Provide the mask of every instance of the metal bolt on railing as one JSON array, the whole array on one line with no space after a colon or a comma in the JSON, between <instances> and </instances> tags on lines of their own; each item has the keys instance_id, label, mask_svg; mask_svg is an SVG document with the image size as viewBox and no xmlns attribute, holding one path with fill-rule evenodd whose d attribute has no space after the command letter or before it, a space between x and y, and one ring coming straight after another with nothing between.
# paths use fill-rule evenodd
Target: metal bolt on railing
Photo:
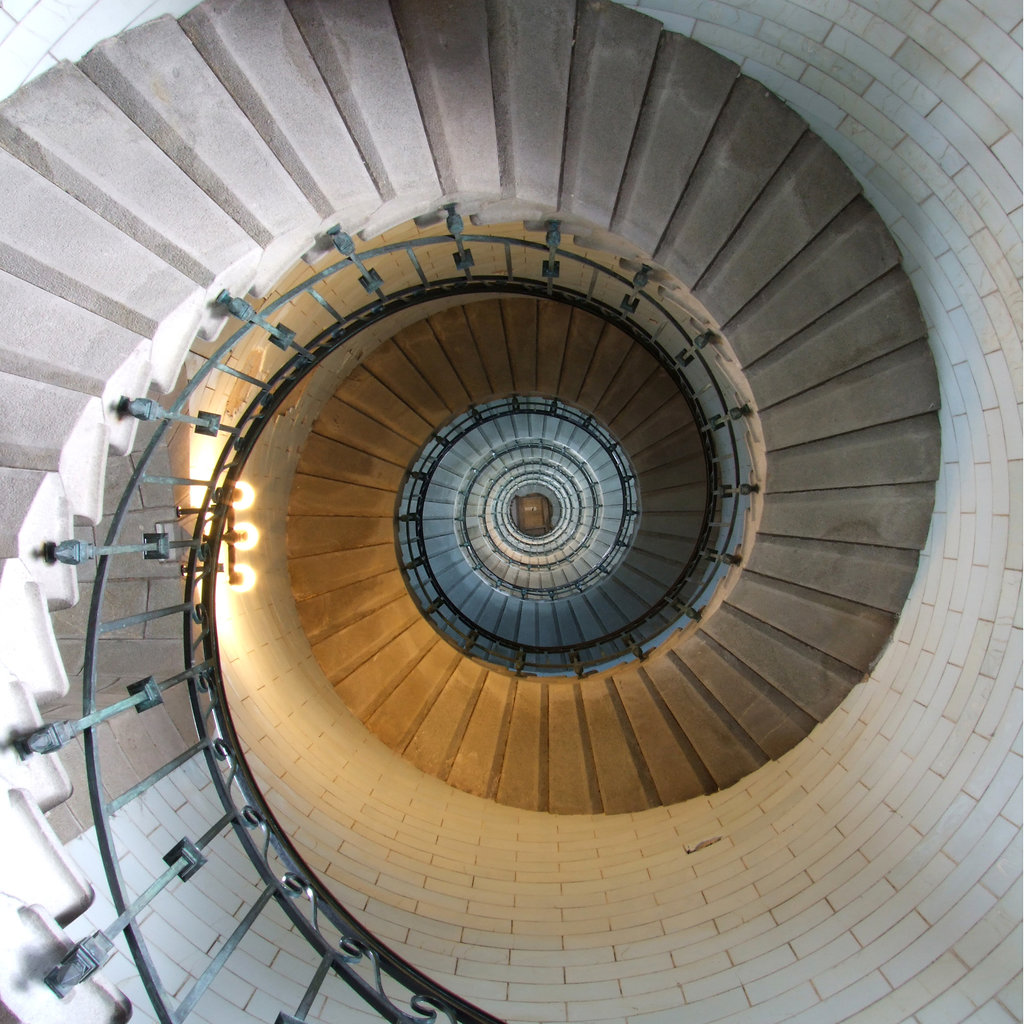
<instances>
[{"instance_id":1,"label":"metal bolt on railing","mask_svg":"<svg viewBox=\"0 0 1024 1024\"><path fill-rule=\"evenodd\" d=\"M280 323L275 325L265 317L255 311L253 306L240 297L234 297L226 290L222 290L215 301L227 308L230 313L238 319L262 328L268 333L271 342L277 347L283 350L294 348L307 362L312 362L316 357L307 349L296 342L296 332Z\"/></svg>"},{"instance_id":2,"label":"metal bolt on railing","mask_svg":"<svg viewBox=\"0 0 1024 1024\"><path fill-rule=\"evenodd\" d=\"M145 560L167 560L170 556L171 541L168 533L143 533L143 543L139 545L98 545L77 539L70 539L60 542L45 542L43 546L43 559L50 564L59 563L71 565L79 565L98 556L133 553L142 553Z\"/></svg>"},{"instance_id":3,"label":"metal bolt on railing","mask_svg":"<svg viewBox=\"0 0 1024 1024\"><path fill-rule=\"evenodd\" d=\"M123 395L117 403L116 410L119 416L131 416L141 421L165 420L193 424L197 434L214 437L221 431L233 434L238 434L237 428L222 426L221 415L206 411L200 411L196 417L167 410L150 398L139 398L131 399Z\"/></svg>"},{"instance_id":4,"label":"metal bolt on railing","mask_svg":"<svg viewBox=\"0 0 1024 1024\"><path fill-rule=\"evenodd\" d=\"M452 254L456 269L465 273L467 280L471 277L470 269L475 265L471 250L465 248L462 237L463 227L463 219L456 211L456 204L449 204L445 208L448 212L446 226L456 243L458 253Z\"/></svg>"},{"instance_id":5,"label":"metal bolt on railing","mask_svg":"<svg viewBox=\"0 0 1024 1024\"><path fill-rule=\"evenodd\" d=\"M548 247L548 258L543 261L541 273L544 278L548 279L548 293L551 294L553 281L560 276L560 262L555 257L556 253L561 242L560 221L552 220L547 223L546 243Z\"/></svg>"},{"instance_id":6,"label":"metal bolt on railing","mask_svg":"<svg viewBox=\"0 0 1024 1024\"><path fill-rule=\"evenodd\" d=\"M359 283L368 294L376 293L383 301L384 295L382 289L383 280L376 270L366 267L356 249L355 242L349 234L341 230L339 226L335 226L327 230L328 236L339 253L350 260L360 273Z\"/></svg>"},{"instance_id":7,"label":"metal bolt on railing","mask_svg":"<svg viewBox=\"0 0 1024 1024\"><path fill-rule=\"evenodd\" d=\"M635 313L639 304L639 293L649 283L651 267L643 264L633 277L631 290L625 294L620 304L620 310L630 314Z\"/></svg>"}]
</instances>

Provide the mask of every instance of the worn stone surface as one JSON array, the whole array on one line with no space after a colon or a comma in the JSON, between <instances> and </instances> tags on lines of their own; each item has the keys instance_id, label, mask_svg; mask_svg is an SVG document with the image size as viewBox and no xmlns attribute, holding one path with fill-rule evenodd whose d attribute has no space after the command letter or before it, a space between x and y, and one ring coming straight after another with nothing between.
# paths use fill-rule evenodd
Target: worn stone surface
<instances>
[{"instance_id":1,"label":"worn stone surface","mask_svg":"<svg viewBox=\"0 0 1024 1024\"><path fill-rule=\"evenodd\" d=\"M770 451L793 446L935 411L939 408L940 396L934 363L926 342L918 341L856 368L774 406L760 415L766 445ZM934 422L934 433L938 436L938 424Z\"/></svg>"},{"instance_id":2,"label":"worn stone surface","mask_svg":"<svg viewBox=\"0 0 1024 1024\"><path fill-rule=\"evenodd\" d=\"M597 0L579 0L569 88L561 185L560 209L573 212L605 228L611 221L615 201L655 54L661 27L659 22L634 10Z\"/></svg>"},{"instance_id":3,"label":"worn stone surface","mask_svg":"<svg viewBox=\"0 0 1024 1024\"><path fill-rule=\"evenodd\" d=\"M747 568L753 572L783 580L894 613L898 612L906 598L918 564L918 551L791 537L774 536L761 532L748 560Z\"/></svg>"},{"instance_id":4,"label":"worn stone surface","mask_svg":"<svg viewBox=\"0 0 1024 1024\"><path fill-rule=\"evenodd\" d=\"M0 105L0 144L187 277L205 288L225 287L234 292L247 292L261 254L255 242L106 96L77 67L62 62Z\"/></svg>"},{"instance_id":5,"label":"worn stone surface","mask_svg":"<svg viewBox=\"0 0 1024 1024\"><path fill-rule=\"evenodd\" d=\"M860 672L816 649L798 641L790 635L744 613L729 604L725 604L701 627L711 637L813 718L820 721L833 711L846 694L862 678Z\"/></svg>"},{"instance_id":6,"label":"worn stone surface","mask_svg":"<svg viewBox=\"0 0 1024 1024\"><path fill-rule=\"evenodd\" d=\"M767 488L771 492L813 490L825 488L859 487L935 480L938 476L940 447L939 433L935 414L927 414L894 423L886 423L850 433L814 441L771 453L768 465Z\"/></svg>"},{"instance_id":7,"label":"worn stone surface","mask_svg":"<svg viewBox=\"0 0 1024 1024\"><path fill-rule=\"evenodd\" d=\"M427 5L414 0L393 0L392 6L417 101L442 189L447 196L464 197L473 205L482 200L500 198L501 191L488 44L486 8L473 0L439 0Z\"/></svg>"},{"instance_id":8,"label":"worn stone surface","mask_svg":"<svg viewBox=\"0 0 1024 1024\"><path fill-rule=\"evenodd\" d=\"M179 22L191 40L321 217L340 222L344 230L355 231L382 202L360 154L283 0L217 0L196 6Z\"/></svg>"},{"instance_id":9,"label":"worn stone surface","mask_svg":"<svg viewBox=\"0 0 1024 1024\"><path fill-rule=\"evenodd\" d=\"M321 219L177 23L169 19L160 19L97 45L79 64L83 71L208 195L264 250L253 286L257 293L264 293L298 257L310 247Z\"/></svg>"},{"instance_id":10,"label":"worn stone surface","mask_svg":"<svg viewBox=\"0 0 1024 1024\"><path fill-rule=\"evenodd\" d=\"M743 77L736 82L720 115L654 256L691 289L721 249L750 206L805 129L800 118L753 80Z\"/></svg>"},{"instance_id":11,"label":"worn stone surface","mask_svg":"<svg viewBox=\"0 0 1024 1024\"><path fill-rule=\"evenodd\" d=\"M574 30L576 0L530 0L512 5L502 0L486 0L495 123L502 192L553 210L558 206L566 104Z\"/></svg>"},{"instance_id":12,"label":"worn stone surface","mask_svg":"<svg viewBox=\"0 0 1024 1024\"><path fill-rule=\"evenodd\" d=\"M746 366L744 373L762 411L783 400L833 378L844 372L925 336L926 330L910 281L901 270L895 269L858 292L777 348Z\"/></svg>"},{"instance_id":13,"label":"worn stone surface","mask_svg":"<svg viewBox=\"0 0 1024 1024\"><path fill-rule=\"evenodd\" d=\"M934 500L934 483L922 482L899 485L882 485L866 487L838 487L834 489L773 494L770 502L766 502L760 526L762 533L888 547L921 549L929 531Z\"/></svg>"},{"instance_id":14,"label":"worn stone surface","mask_svg":"<svg viewBox=\"0 0 1024 1024\"><path fill-rule=\"evenodd\" d=\"M768 183L725 246L701 277L698 285L701 299L708 308L714 308L720 322L724 322L756 294L859 193L860 187L853 175L834 152L817 137L809 133L801 137Z\"/></svg>"},{"instance_id":15,"label":"worn stone surface","mask_svg":"<svg viewBox=\"0 0 1024 1024\"><path fill-rule=\"evenodd\" d=\"M898 264L900 257L895 243L877 214L861 196L852 202L751 301L724 325L726 335L744 365L764 354L840 304ZM707 308L717 318L719 310L712 304ZM704 299L699 288L694 291L698 298Z\"/></svg>"},{"instance_id":16,"label":"worn stone surface","mask_svg":"<svg viewBox=\"0 0 1024 1024\"><path fill-rule=\"evenodd\" d=\"M680 35L664 32L659 41L655 62L647 88L622 181L611 226L612 230L629 238L652 254L656 250L721 110L739 74L739 67L710 49Z\"/></svg>"}]
</instances>

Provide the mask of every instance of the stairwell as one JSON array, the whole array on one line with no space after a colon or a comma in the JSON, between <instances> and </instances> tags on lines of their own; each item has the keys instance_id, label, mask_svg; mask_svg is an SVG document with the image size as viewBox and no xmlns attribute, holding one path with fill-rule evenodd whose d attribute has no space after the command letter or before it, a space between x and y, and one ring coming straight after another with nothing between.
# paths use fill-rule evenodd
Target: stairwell
<instances>
[{"instance_id":1,"label":"stairwell","mask_svg":"<svg viewBox=\"0 0 1024 1024\"><path fill-rule=\"evenodd\" d=\"M219 292L265 294L304 253L315 262L334 223L369 238L452 201L486 225L559 213L583 245L627 240L627 258L643 253L695 295L727 339L757 400L768 472L757 541L727 603L682 644L639 667L611 673L588 692L507 684L449 657L436 640L423 670L454 685L425 695L415 669L394 684L412 719L380 728L414 763L455 785L521 807L580 813L629 811L716 791L788 749L831 710L874 663L903 605L928 528L937 460L936 389L923 323L895 246L845 168L790 110L720 57L635 12L603 4L467 4L446 20L424 4L331 5L312 2L206 3L178 22L162 20L100 45L77 66L60 64L0 107L0 295L10 318L2 347L4 523L0 596L4 610L7 820L20 848L4 874L5 997L16 1020L116 1020L128 1014L124 998L96 974L58 1004L39 977L69 943L61 929L85 909L92 894L43 816L68 798L69 782L55 755L19 756L10 742L69 705L71 616L89 582L87 574L41 561L42 541L103 532L105 477L123 475L118 458L138 449L134 421L114 412L119 396L173 391L194 338L212 338L225 322ZM124 643L125 663L100 681L111 692L174 659L172 639L148 628ZM152 610L175 588L175 566L126 571L118 589ZM654 726L647 750L628 738L586 751L584 739L607 723ZM174 511L168 495L135 494L139 530ZM539 339L536 365L509 360L510 384L545 391ZM481 709L441 735L428 712L446 701ZM167 750L186 743L187 722L173 710L156 730ZM381 572L353 582L403 599L385 558ZM296 808L316 799L316 775L292 778ZM361 687L358 708L371 727L384 700ZM432 338L441 348L456 310L431 317ZM289 525L293 558L317 531ZM414 367L413 381L443 401L448 393ZM530 767L502 773L498 750ZM566 746L535 739L538 719ZM480 773L476 752L494 750L490 773ZM598 375L567 386L579 400ZM338 841L324 825L314 850ZM147 774L138 756L123 779ZM575 779L571 793L557 794L558 778ZM482 365L488 355L469 326ZM643 922L664 917L652 904ZM511 1017L521 1010L506 988Z\"/></svg>"}]
</instances>

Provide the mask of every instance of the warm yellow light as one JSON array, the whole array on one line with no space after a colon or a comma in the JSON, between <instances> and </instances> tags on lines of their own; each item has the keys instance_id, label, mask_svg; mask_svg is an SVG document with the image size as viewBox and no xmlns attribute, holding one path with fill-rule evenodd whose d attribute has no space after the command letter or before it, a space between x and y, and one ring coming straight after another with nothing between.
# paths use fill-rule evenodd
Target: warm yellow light
<instances>
[{"instance_id":1,"label":"warm yellow light","mask_svg":"<svg viewBox=\"0 0 1024 1024\"><path fill-rule=\"evenodd\" d=\"M246 551L251 550L257 545L259 538L259 532L253 524L246 522L235 524L234 531L237 539L234 542L235 549L239 551Z\"/></svg>"},{"instance_id":2,"label":"warm yellow light","mask_svg":"<svg viewBox=\"0 0 1024 1024\"><path fill-rule=\"evenodd\" d=\"M252 506L255 498L255 492L253 487L245 481L236 481L234 488L234 495L231 503L235 509L239 511L247 509Z\"/></svg>"},{"instance_id":3,"label":"warm yellow light","mask_svg":"<svg viewBox=\"0 0 1024 1024\"><path fill-rule=\"evenodd\" d=\"M236 564L229 580L229 585L231 589L237 593L245 592L251 589L255 585L256 579L256 573L250 566L243 564Z\"/></svg>"}]
</instances>

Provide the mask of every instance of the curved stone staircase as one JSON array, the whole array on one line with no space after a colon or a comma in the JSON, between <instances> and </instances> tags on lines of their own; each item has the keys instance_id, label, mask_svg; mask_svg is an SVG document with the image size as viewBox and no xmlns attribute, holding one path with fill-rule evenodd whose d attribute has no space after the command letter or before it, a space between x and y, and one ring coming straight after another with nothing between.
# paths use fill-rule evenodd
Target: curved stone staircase
<instances>
[{"instance_id":1,"label":"curved stone staircase","mask_svg":"<svg viewBox=\"0 0 1024 1024\"><path fill-rule=\"evenodd\" d=\"M403 585L390 530L402 475L428 437L469 406L507 394L539 394L572 402L591 412L620 440L637 470L644 512L632 555L613 575L614 599L656 600L658 564L685 562L697 536L706 492L703 458L692 417L676 387L652 357L619 330L596 317L544 300L508 298L480 301L434 314L377 348L343 382L321 413L299 459L289 510L289 569L299 612L319 663L343 700L380 738L424 769L469 792L532 809L582 814L634 811L724 788L791 747L830 712L865 673L891 631L928 521L926 480L936 472L934 421L929 412L938 399L924 342L912 342L848 375L831 376L803 392L792 371L785 377L796 398L771 394L763 415L769 450L765 514L770 520L753 545L751 562L724 606L639 664L625 664L583 681L515 679L461 654L428 625ZM877 487L886 499L924 501L917 536L885 536L886 506L851 518L849 509L875 499ZM869 468L855 459L857 450L900 452L912 471ZM500 376L483 365L487 352L507 353ZM843 412L846 388L871 381L867 389ZM823 498L845 517L831 524L820 508ZM800 511L817 522L817 537L800 526ZM803 475L786 482L787 465L802 463ZM815 362L816 348L807 344L804 362ZM784 507L771 518L779 494Z\"/></svg>"},{"instance_id":2,"label":"curved stone staircase","mask_svg":"<svg viewBox=\"0 0 1024 1024\"><path fill-rule=\"evenodd\" d=\"M79 600L77 571L42 563L40 546L101 520L107 457L131 451L136 421L115 415L118 397L172 390L193 340L214 335L224 321L219 292L262 294L334 224L367 237L453 201L484 224L558 214L578 237L642 254L695 295L727 337L755 394L768 456L760 530L744 574L714 617L650 660L576 685L510 679L461 659L414 617L393 563L388 498L416 444L370 451L365 430L316 428L303 465L344 457L346 484L364 486L369 504L347 516L296 505L289 535L298 598L313 643L343 629L348 654L330 670L352 705L385 740L452 784L518 805L565 812L634 810L722 787L793 744L836 705L876 658L907 593L928 525L937 454L936 386L919 313L894 245L847 170L794 113L720 57L635 11L602 3L210 0L177 23L167 18L101 44L76 66L58 65L0 106L0 297L9 316L0 349L2 516L0 585L8 835L18 836L16 864L5 866L2 996L14 1020L124 1020L125 1001L96 974L60 1003L39 980L69 944L61 930L91 898L42 814L68 796L68 780L54 755L19 757L11 743L68 700L69 680L47 615ZM483 305L431 316L430 344L461 344L479 360L459 381L488 380L499 344L481 345L470 322ZM302 587L297 565L308 555L359 548L358 566L339 588ZM406 378L435 404L424 409L397 395L424 431L450 412L448 387L409 358ZM597 408L616 387L566 355L559 366L580 376L563 387ZM536 364L510 360L503 387L554 387L539 339ZM139 532L161 512L145 495L137 496ZM635 456L653 474L666 456L654 443ZM294 501L311 494L300 478Z\"/></svg>"}]
</instances>

